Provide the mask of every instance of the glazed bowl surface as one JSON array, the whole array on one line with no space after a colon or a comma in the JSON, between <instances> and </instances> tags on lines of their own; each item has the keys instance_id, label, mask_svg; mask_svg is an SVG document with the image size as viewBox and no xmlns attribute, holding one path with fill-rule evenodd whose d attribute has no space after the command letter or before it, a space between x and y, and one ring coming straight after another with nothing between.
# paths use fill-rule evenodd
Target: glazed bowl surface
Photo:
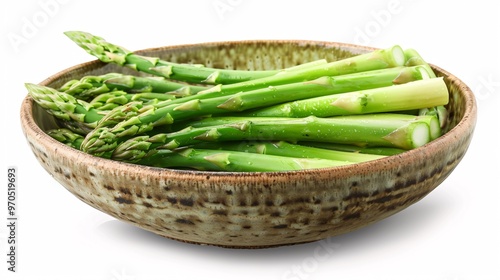
<instances>
[{"instance_id":1,"label":"glazed bowl surface","mask_svg":"<svg viewBox=\"0 0 500 280\"><path fill-rule=\"evenodd\" d=\"M423 146L401 154L359 164L331 168L281 172L216 172L163 169L118 162L89 155L64 145L49 137L45 132L57 126L57 122L29 97L24 98L21 109L21 124L29 146L41 165L58 182L83 202L118 219L165 237L186 242L236 248L262 248L311 242L353 231L386 218L421 200L444 181L459 163L465 154L472 138L476 121L476 105L473 93L462 81L442 68L431 64L437 75L443 77L450 91L449 119L443 136ZM368 47L331 42L289 40L285 41L242 41L205 43L146 49L138 53L180 63L199 63L211 67L238 69L279 69L318 59L336 60L374 50ZM44 80L41 84L57 88L67 81L87 75L97 75L109 72L135 73L117 66L91 60L62 71Z\"/></svg>"}]
</instances>

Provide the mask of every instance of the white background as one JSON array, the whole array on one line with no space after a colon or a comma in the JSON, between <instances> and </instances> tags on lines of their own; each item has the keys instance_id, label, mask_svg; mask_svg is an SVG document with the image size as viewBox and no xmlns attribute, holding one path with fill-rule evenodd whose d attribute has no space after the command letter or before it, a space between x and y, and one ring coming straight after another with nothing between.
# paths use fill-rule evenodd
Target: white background
<instances>
[{"instance_id":1,"label":"white background","mask_svg":"<svg viewBox=\"0 0 500 280\"><path fill-rule=\"evenodd\" d=\"M499 122L500 58L499 26L500 10L496 1L423 1L413 0L341 1L252 1L248 0L118 1L27 0L23 1L1 1L1 64L2 162L0 197L0 217L6 221L6 166L16 166L18 170L18 260L16 273L7 272L7 226L0 226L0 279L85 279L102 280L185 279L213 278L228 279L420 279L432 280L500 279L500 245ZM479 110L477 128L470 149L452 175L439 187L424 199L400 213L381 222L349 234L310 244L261 250L237 250L186 244L162 238L113 219L78 200L50 177L33 156L21 132L19 118L19 107L26 94L24 82L37 83L57 72L76 64L94 59L62 35L66 30L81 30L93 33L132 50L168 45L213 41L259 39L303 39L344 42L380 47L398 44L405 48L415 48L426 60L451 72L467 83L476 94Z\"/></svg>"}]
</instances>

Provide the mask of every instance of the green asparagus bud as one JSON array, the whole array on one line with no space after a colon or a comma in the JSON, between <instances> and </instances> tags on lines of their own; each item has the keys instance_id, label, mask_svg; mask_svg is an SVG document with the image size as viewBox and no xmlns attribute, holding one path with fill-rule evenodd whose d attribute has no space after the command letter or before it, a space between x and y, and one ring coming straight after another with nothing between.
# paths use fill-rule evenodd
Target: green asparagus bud
<instances>
[{"instance_id":1,"label":"green asparagus bud","mask_svg":"<svg viewBox=\"0 0 500 280\"><path fill-rule=\"evenodd\" d=\"M47 112L53 115L57 118L68 121L71 120L81 123L90 128L96 127L97 123L103 116L101 111L95 109L88 103L63 92L60 92L54 89L48 87L27 83L25 85L28 90L29 96L33 98L33 100L43 108L47 110Z\"/></svg>"},{"instance_id":2,"label":"green asparagus bud","mask_svg":"<svg viewBox=\"0 0 500 280\"><path fill-rule=\"evenodd\" d=\"M68 129L62 128L58 128L60 129L54 129L47 131L47 134L56 140L66 145L76 149L80 149L82 143L84 138L85 137L81 135L76 133Z\"/></svg>"}]
</instances>

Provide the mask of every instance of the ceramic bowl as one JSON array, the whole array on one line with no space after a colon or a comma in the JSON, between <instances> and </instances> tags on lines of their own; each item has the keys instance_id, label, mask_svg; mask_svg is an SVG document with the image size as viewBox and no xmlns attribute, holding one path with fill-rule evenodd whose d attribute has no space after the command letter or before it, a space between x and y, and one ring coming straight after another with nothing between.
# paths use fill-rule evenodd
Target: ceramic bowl
<instances>
[{"instance_id":1,"label":"ceramic bowl","mask_svg":"<svg viewBox=\"0 0 500 280\"><path fill-rule=\"evenodd\" d=\"M369 162L348 166L300 171L259 173L239 173L172 170L117 162L89 155L61 144L50 137L44 132L57 126L56 121L28 97L22 102L21 115L22 127L29 146L43 168L60 184L85 203L120 220L165 237L186 242L236 248L259 248L306 243L350 232L384 219L421 200L447 178L464 156L472 138L476 120L476 104L472 91L459 79L440 67L430 64L438 76L443 76L450 92L449 120L443 136L426 145L400 154ZM143 55L157 56L170 61L188 63L201 63L211 67L246 69L277 69L323 58L334 60L374 50L368 47L330 42L306 41L236 41L163 47L138 51ZM95 60L69 68L46 79L40 84L57 87L70 79L113 71L119 72L124 70Z\"/></svg>"}]
</instances>

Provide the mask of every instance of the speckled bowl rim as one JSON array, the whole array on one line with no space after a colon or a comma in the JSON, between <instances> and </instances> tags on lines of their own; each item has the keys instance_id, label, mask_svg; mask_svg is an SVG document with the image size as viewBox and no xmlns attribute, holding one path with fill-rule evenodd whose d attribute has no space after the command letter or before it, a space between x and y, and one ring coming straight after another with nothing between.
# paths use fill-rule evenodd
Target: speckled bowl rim
<instances>
[{"instance_id":1,"label":"speckled bowl rim","mask_svg":"<svg viewBox=\"0 0 500 280\"><path fill-rule=\"evenodd\" d=\"M433 70L437 72L439 76L444 76L459 87L459 91L465 107L462 119L452 128L440 137L423 146L396 155L357 164L326 168L291 171L267 172L233 172L184 170L152 167L115 161L90 155L62 144L52 138L39 127L33 117L33 111L34 101L28 96L24 97L21 107L21 119L24 133L33 135L46 145L55 145L61 154L76 161L86 161L90 164L105 168L129 170L132 166L137 173L147 176L159 176L171 179L180 178L185 179L188 175L190 180L219 179L227 183L239 181L243 178L267 179L276 182L288 181L309 176L318 176L327 173L334 177L345 178L350 176L377 172L382 172L392 169L395 163L399 165L406 165L419 158L425 158L428 152L441 149L450 142L457 141L465 131L473 130L476 122L477 114L477 107L474 95L470 88L461 80L447 71L435 65L430 64ZM205 46L244 44L259 42L274 43L316 44L358 50L371 51L377 48L335 42L300 40L245 40L241 41L226 41L179 45L151 48L135 51L139 53L160 50L171 50ZM60 71L43 80L39 85L48 85L61 78L67 73L86 66L103 63L97 60L91 60Z\"/></svg>"}]
</instances>

